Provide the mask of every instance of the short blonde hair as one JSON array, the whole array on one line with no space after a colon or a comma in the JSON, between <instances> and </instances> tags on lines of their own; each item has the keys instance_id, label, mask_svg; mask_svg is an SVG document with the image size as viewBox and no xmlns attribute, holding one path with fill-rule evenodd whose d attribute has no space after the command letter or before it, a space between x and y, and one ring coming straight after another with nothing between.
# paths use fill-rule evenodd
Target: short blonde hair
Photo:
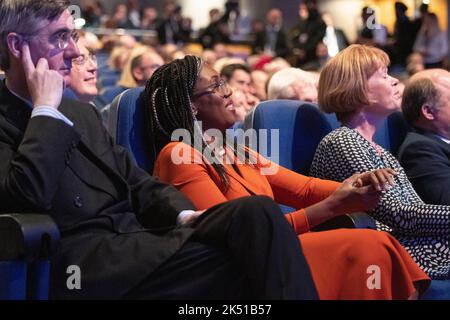
<instances>
[{"instance_id":1,"label":"short blonde hair","mask_svg":"<svg viewBox=\"0 0 450 320\"><path fill-rule=\"evenodd\" d=\"M352 45L342 51L328 62L321 72L319 83L318 97L320 108L327 113L335 113L339 121L343 122L356 112L363 106L369 104L367 96L367 83L369 78L381 67L387 67L390 62L388 55L383 51L377 48L363 45Z\"/></svg>"}]
</instances>

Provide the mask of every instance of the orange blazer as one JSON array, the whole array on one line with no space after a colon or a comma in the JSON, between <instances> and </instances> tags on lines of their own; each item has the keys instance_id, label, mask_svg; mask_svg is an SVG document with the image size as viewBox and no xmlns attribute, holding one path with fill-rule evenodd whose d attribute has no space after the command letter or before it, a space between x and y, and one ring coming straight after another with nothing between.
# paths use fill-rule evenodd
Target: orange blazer
<instances>
[{"instance_id":1,"label":"orange blazer","mask_svg":"<svg viewBox=\"0 0 450 320\"><path fill-rule=\"evenodd\" d=\"M186 144L178 142L172 142L163 148L157 158L154 168L154 174L162 181L173 185L187 196L199 210L207 209L221 203L243 197L255 195L263 195L271 198L278 203L294 208L298 210L285 216L293 226L298 235L310 231L304 208L323 200L336 190L340 183L303 176L280 166L264 158L253 150L249 150L255 157L257 165L241 164L231 165L225 163L225 169L228 174L230 184L227 190L212 165L203 157L199 151ZM271 167L276 173L269 175L263 175L261 169ZM227 150L227 154L234 157L233 153Z\"/></svg>"}]
</instances>

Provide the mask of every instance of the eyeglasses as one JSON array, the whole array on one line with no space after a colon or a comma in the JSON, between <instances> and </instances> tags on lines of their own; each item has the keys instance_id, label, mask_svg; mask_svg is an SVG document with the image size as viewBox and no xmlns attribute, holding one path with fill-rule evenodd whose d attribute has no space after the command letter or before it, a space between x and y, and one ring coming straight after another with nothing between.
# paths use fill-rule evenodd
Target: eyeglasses
<instances>
[{"instance_id":1,"label":"eyeglasses","mask_svg":"<svg viewBox=\"0 0 450 320\"><path fill-rule=\"evenodd\" d=\"M74 30L71 32L65 31L58 33L52 37L49 41L51 43L61 50L65 50L69 45L71 38L75 43L79 40L79 36L78 31ZM24 37L28 38L35 37L40 37L47 36L49 35L39 34L24 34Z\"/></svg>"},{"instance_id":2,"label":"eyeglasses","mask_svg":"<svg viewBox=\"0 0 450 320\"><path fill-rule=\"evenodd\" d=\"M194 99L196 99L202 96L212 94L216 94L225 99L230 97L231 96L233 92L226 81L222 79L218 82L206 88L211 88L211 90L209 90L196 94L191 97Z\"/></svg>"},{"instance_id":3,"label":"eyeglasses","mask_svg":"<svg viewBox=\"0 0 450 320\"><path fill-rule=\"evenodd\" d=\"M89 55L85 55L83 54L76 58L71 61L76 65L81 66L83 66L90 58L90 61L96 64L97 62L97 58L95 54L91 53L87 54Z\"/></svg>"}]
</instances>

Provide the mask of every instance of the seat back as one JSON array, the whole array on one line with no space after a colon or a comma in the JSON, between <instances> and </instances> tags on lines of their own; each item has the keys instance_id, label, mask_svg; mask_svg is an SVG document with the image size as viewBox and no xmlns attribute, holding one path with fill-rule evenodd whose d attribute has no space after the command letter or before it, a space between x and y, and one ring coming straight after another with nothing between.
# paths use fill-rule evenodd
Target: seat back
<instances>
[{"instance_id":1,"label":"seat back","mask_svg":"<svg viewBox=\"0 0 450 320\"><path fill-rule=\"evenodd\" d=\"M58 228L54 221L48 216L40 214L28 214L0 214L0 300L21 300L25 299L42 300L46 300L49 296L50 274L50 256L56 252L60 236Z\"/></svg>"},{"instance_id":2,"label":"seat back","mask_svg":"<svg viewBox=\"0 0 450 320\"><path fill-rule=\"evenodd\" d=\"M326 116L313 104L290 100L274 100L263 102L248 115L246 121L246 129L252 128L256 130L266 129L268 137L268 146L267 150L260 149L258 150L263 156L270 157L270 150L276 151L276 146L272 145L271 136L276 133L273 130L278 130L279 138L274 141L278 143L279 164L284 167L302 174L308 174L310 166L314 156L316 148L324 136L331 132L338 123L333 116Z\"/></svg>"},{"instance_id":3,"label":"seat back","mask_svg":"<svg viewBox=\"0 0 450 320\"><path fill-rule=\"evenodd\" d=\"M120 86L114 86L110 87L106 87L101 90L98 96L96 103L98 103L100 109L111 103L120 93L124 92L127 88Z\"/></svg>"},{"instance_id":4,"label":"seat back","mask_svg":"<svg viewBox=\"0 0 450 320\"><path fill-rule=\"evenodd\" d=\"M145 117L143 113L141 92L142 93L144 88L136 88L127 90L116 97L111 105L107 122L107 126L108 130L118 144L124 147L130 151L138 166L149 172L155 159L155 155L151 143L147 141L147 137Z\"/></svg>"},{"instance_id":5,"label":"seat back","mask_svg":"<svg viewBox=\"0 0 450 320\"><path fill-rule=\"evenodd\" d=\"M102 76L98 78L98 85L100 88L104 88L113 86L117 86L116 85L119 79L119 75L108 75L106 76Z\"/></svg>"}]
</instances>

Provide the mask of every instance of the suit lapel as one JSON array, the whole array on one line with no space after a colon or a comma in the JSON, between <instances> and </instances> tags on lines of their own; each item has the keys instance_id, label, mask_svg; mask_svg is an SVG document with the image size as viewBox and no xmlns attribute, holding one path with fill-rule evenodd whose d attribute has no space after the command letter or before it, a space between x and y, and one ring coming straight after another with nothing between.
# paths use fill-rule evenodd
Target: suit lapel
<instances>
[{"instance_id":1,"label":"suit lapel","mask_svg":"<svg viewBox=\"0 0 450 320\"><path fill-rule=\"evenodd\" d=\"M93 148L90 141L99 137L91 137L91 135L84 126L86 124L79 121L75 111L76 106L71 106L69 101L63 101L63 102L59 110L74 123L75 130L79 133L81 138L78 146L76 150L73 154L69 163L69 166L75 175L76 175L83 181L90 186L96 189L101 190L109 194L115 198L117 198L118 194L123 194L123 190L119 191L118 187L126 185L126 181L112 168L102 160L103 152L106 150L110 150L108 145L103 148Z\"/></svg>"}]
</instances>

